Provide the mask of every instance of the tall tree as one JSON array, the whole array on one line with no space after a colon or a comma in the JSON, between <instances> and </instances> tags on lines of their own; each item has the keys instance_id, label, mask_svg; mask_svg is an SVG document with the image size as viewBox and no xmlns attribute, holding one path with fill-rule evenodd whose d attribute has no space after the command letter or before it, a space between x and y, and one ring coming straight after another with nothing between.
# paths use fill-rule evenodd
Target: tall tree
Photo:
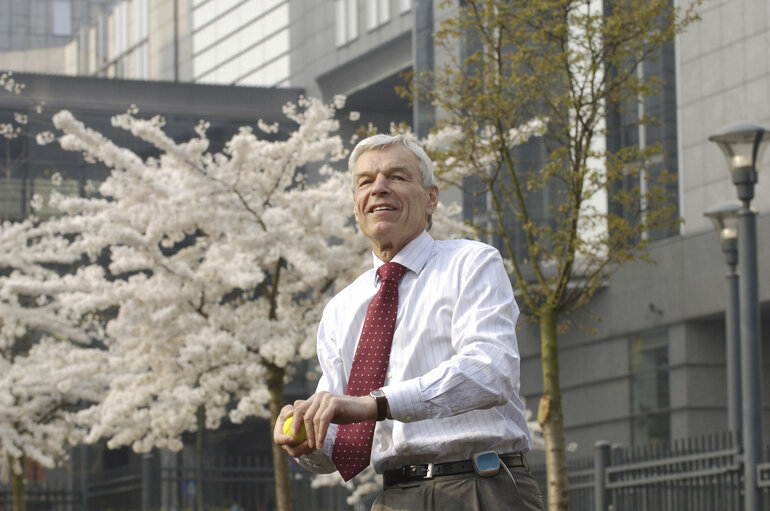
<instances>
[{"instance_id":1,"label":"tall tree","mask_svg":"<svg viewBox=\"0 0 770 511\"><path fill-rule=\"evenodd\" d=\"M454 15L444 18L433 40L442 51L435 71L414 77L412 95L431 102L445 115L432 138L440 177L462 188L468 197L479 197L480 208L473 220L505 251L523 312L539 323L542 355L543 393L538 412L546 447L548 505L551 510L568 509L565 444L557 344L559 328L565 326L564 314L587 302L613 272L628 262L646 258L647 232L676 225L675 209L666 193L665 171L658 182L643 178L662 150L657 144L644 147L632 145L609 151L605 142L607 113L631 107L657 91L661 78L646 79L638 70L639 64L654 57L659 50L698 17L692 6L684 10L672 7L669 0L615 0L604 2L585 0L463 0ZM641 126L656 121L646 115L637 120ZM543 135L518 148L514 148L533 134ZM443 8L456 8L457 1L444 1ZM440 144L448 138L453 142L448 146Z\"/></svg>"},{"instance_id":2,"label":"tall tree","mask_svg":"<svg viewBox=\"0 0 770 511\"><path fill-rule=\"evenodd\" d=\"M106 382L103 369L105 357L97 342L98 328L89 327L89 321L68 316L61 307L61 292L71 286L71 280L57 272L57 266L75 263L61 250L66 244L65 239L46 239L47 230L33 217L17 223L5 221L0 227L0 480L11 479L13 511L26 510L25 473L27 462L33 462L51 469L67 458L67 445L76 445L86 432L69 421L72 414L85 404L97 402L102 398Z\"/></svg>"},{"instance_id":3,"label":"tall tree","mask_svg":"<svg viewBox=\"0 0 770 511\"><path fill-rule=\"evenodd\" d=\"M36 136L28 130L31 119L29 113L42 114L42 104L33 105L23 94L24 84L16 80L11 72L0 72L0 85L6 92L17 96L20 109L7 119L0 120L0 135L5 143L0 146L0 169L6 192L19 189L18 197L6 197L0 227L0 480L11 481L13 511L26 510L26 471L30 463L52 468L67 459L69 445L75 445L85 432L69 420L74 412L83 406L101 399L106 382L103 370L105 355L99 342L99 326L86 317L73 317L62 308L61 293L73 285L65 269L75 267L80 259L66 251L67 240L51 236L47 225L34 215L20 219L43 204L40 196L29 197L24 186L12 186L27 162L25 147L29 139L46 140L46 135ZM54 186L61 184L61 175L55 174L52 180Z\"/></svg>"},{"instance_id":4,"label":"tall tree","mask_svg":"<svg viewBox=\"0 0 770 511\"><path fill-rule=\"evenodd\" d=\"M179 450L182 433L217 427L225 416L237 423L251 415L269 417L273 425L284 402L283 386L295 362L315 358L315 332L321 312L333 289L347 284L361 271L369 245L352 221L350 176L323 163L310 174L303 169L313 162L336 162L345 156L335 116L345 99L337 98L335 106L304 98L283 108L288 120L284 127L257 123L263 138L258 138L251 128L242 128L220 153L209 154L204 123L197 128L197 137L179 144L164 134L162 118L140 119L132 112L113 118L113 124L154 145L161 156L144 160L83 125L66 111L54 116L54 125L65 133L59 140L64 149L79 151L113 169L94 196L82 198L53 195L51 205L65 212L53 228L74 238L68 249L74 254L91 255L93 263L79 271L80 287L66 298L73 316L113 310L105 328L112 378L105 400L78 415L82 424L91 424L88 442L107 437L109 446L131 445L139 453L158 447ZM273 444L278 510L292 509L287 454Z\"/></svg>"},{"instance_id":5,"label":"tall tree","mask_svg":"<svg viewBox=\"0 0 770 511\"><path fill-rule=\"evenodd\" d=\"M72 315L112 311L105 328L112 379L105 400L77 415L82 424L91 424L87 442L107 437L109 447L130 445L139 453L156 447L180 450L182 433L218 427L224 416L237 423L249 416L276 417L284 403L283 385L292 363L314 356L314 328L331 286L351 279L347 274L361 265L360 259L352 259L366 248L350 221L349 178L324 164L313 181L302 171L307 163L338 160L345 155L333 106L303 97L298 103L284 106L287 122L283 127L258 122L261 138L247 126L234 135L221 153L209 153L205 122L198 126L196 138L178 144L163 132L163 118L141 119L133 111L113 118L113 123L154 146L160 156L143 159L80 123L67 111L54 116L54 125L64 133L59 140L64 149L84 152L88 158L105 163L112 171L92 197L52 196L52 205L64 212L55 229L74 237L69 250L91 256L93 263L80 271L81 286L66 298ZM286 453L273 449L278 509L285 511L292 508ZM254 441L272 443L270 437Z\"/></svg>"}]
</instances>

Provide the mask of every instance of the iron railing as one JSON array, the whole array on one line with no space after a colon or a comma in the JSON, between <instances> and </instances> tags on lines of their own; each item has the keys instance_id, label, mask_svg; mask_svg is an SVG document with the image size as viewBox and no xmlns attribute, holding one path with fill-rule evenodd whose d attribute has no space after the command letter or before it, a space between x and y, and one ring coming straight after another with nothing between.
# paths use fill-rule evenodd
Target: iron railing
<instances>
[{"instance_id":1,"label":"iron railing","mask_svg":"<svg viewBox=\"0 0 770 511\"><path fill-rule=\"evenodd\" d=\"M742 452L731 435L717 435L708 437L639 448L625 448L598 441L593 457L568 461L570 511L744 511ZM196 509L197 484L202 484L206 510L225 510L236 509L273 511L275 504L272 469L265 460L227 458L207 461L199 472L191 466L162 466L159 457L144 456L141 471L92 474L84 481L72 481L68 488L48 488L37 482L27 485L27 511L102 511L179 510L202 511ZM341 487L310 489L311 475L297 467L293 467L292 480L295 509L318 511L350 509L345 500L348 491ZM770 461L757 465L757 479L761 494L761 508L770 510ZM10 488L0 486L0 511L11 511ZM545 466L532 466L531 470L541 488L545 489Z\"/></svg>"}]
</instances>

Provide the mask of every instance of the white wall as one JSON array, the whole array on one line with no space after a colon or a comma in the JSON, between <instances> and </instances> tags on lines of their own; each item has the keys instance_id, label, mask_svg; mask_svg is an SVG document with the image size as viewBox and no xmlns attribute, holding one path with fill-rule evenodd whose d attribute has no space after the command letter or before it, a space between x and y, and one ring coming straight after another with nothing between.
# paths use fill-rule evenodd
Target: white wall
<instances>
[{"instance_id":1,"label":"white wall","mask_svg":"<svg viewBox=\"0 0 770 511\"><path fill-rule=\"evenodd\" d=\"M753 122L770 130L770 4L767 0L706 0L699 10L703 19L678 38L677 47L679 100L678 105L680 167L681 214L685 220L684 232L690 233L713 228L702 213L716 203L738 200L724 158L716 145L708 141L708 137L726 124L739 121ZM761 212L770 211L770 152L768 151L760 168L753 206ZM680 6L690 2L679 0Z\"/></svg>"}]
</instances>

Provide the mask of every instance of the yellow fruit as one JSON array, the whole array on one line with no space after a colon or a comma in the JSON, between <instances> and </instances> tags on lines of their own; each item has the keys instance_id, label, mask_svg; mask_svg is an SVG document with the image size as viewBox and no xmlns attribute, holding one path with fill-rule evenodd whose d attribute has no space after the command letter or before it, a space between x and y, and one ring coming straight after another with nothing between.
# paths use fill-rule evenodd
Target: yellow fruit
<instances>
[{"instance_id":1,"label":"yellow fruit","mask_svg":"<svg viewBox=\"0 0 770 511\"><path fill-rule=\"evenodd\" d=\"M294 436L297 444L301 444L303 442L307 439L307 435L304 423L302 423L299 430L296 435L293 435L292 428L293 416L287 419L284 423L283 428L283 435Z\"/></svg>"}]
</instances>

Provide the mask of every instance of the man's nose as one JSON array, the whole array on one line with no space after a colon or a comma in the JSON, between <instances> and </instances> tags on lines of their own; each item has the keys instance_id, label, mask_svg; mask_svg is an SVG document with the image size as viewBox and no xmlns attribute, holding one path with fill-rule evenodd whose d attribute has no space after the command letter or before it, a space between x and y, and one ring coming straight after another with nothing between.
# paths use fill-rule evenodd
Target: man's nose
<instances>
[{"instance_id":1,"label":"man's nose","mask_svg":"<svg viewBox=\"0 0 770 511\"><path fill-rule=\"evenodd\" d=\"M386 176L382 174L377 174L374 180L372 188L372 194L378 195L389 192L389 182Z\"/></svg>"}]
</instances>

